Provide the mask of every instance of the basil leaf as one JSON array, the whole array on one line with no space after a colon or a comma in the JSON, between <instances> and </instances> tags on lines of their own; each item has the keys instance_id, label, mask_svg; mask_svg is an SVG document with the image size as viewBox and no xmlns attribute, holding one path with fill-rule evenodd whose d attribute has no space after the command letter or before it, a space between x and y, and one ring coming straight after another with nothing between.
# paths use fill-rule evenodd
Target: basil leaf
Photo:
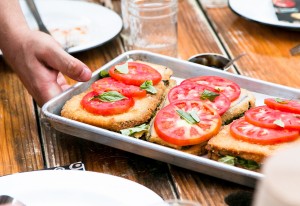
<instances>
[{"instance_id":1,"label":"basil leaf","mask_svg":"<svg viewBox=\"0 0 300 206\"><path fill-rule=\"evenodd\" d=\"M121 100L125 98L127 98L118 92L116 91L108 91L110 92L105 92L101 94L95 96L90 100L97 99L98 99L103 102L113 102Z\"/></svg>"},{"instance_id":2,"label":"basil leaf","mask_svg":"<svg viewBox=\"0 0 300 206\"><path fill-rule=\"evenodd\" d=\"M251 170L255 170L260 168L259 164L256 162L252 160L247 160L240 158L236 158L236 163L243 167L248 169Z\"/></svg>"},{"instance_id":3,"label":"basil leaf","mask_svg":"<svg viewBox=\"0 0 300 206\"><path fill-rule=\"evenodd\" d=\"M229 155L225 156L219 159L218 162L220 162L234 166L235 164L235 162L236 158L231 156L227 156Z\"/></svg>"},{"instance_id":4,"label":"basil leaf","mask_svg":"<svg viewBox=\"0 0 300 206\"><path fill-rule=\"evenodd\" d=\"M102 70L102 72L101 70L99 74L100 78L109 77L109 72L107 70Z\"/></svg>"},{"instance_id":5,"label":"basil leaf","mask_svg":"<svg viewBox=\"0 0 300 206\"><path fill-rule=\"evenodd\" d=\"M284 126L285 126L283 121L280 119L276 119L273 123L276 125L281 127L284 128Z\"/></svg>"},{"instance_id":6,"label":"basil leaf","mask_svg":"<svg viewBox=\"0 0 300 206\"><path fill-rule=\"evenodd\" d=\"M214 101L216 97L220 95L220 94L207 90L204 90L200 96L201 101L202 100L206 100L207 99L211 101Z\"/></svg>"},{"instance_id":7,"label":"basil leaf","mask_svg":"<svg viewBox=\"0 0 300 206\"><path fill-rule=\"evenodd\" d=\"M116 65L115 68L119 73L124 74L128 74L129 70L128 66L128 62L124 62L126 63L120 65Z\"/></svg>"},{"instance_id":8,"label":"basil leaf","mask_svg":"<svg viewBox=\"0 0 300 206\"><path fill-rule=\"evenodd\" d=\"M256 162L252 160L246 160L242 158L226 155L218 160L220 162L234 166L240 166L244 168L246 168L250 170L255 170L260 168L260 165Z\"/></svg>"},{"instance_id":9,"label":"basil leaf","mask_svg":"<svg viewBox=\"0 0 300 206\"><path fill-rule=\"evenodd\" d=\"M288 103L288 101L280 98L276 98L274 99L277 103L286 104Z\"/></svg>"},{"instance_id":10,"label":"basil leaf","mask_svg":"<svg viewBox=\"0 0 300 206\"><path fill-rule=\"evenodd\" d=\"M200 122L200 120L196 113L193 114L185 112L186 111L180 110L176 110L176 111L179 116L190 124L195 124L199 122ZM195 117L196 116L198 117Z\"/></svg>"},{"instance_id":11,"label":"basil leaf","mask_svg":"<svg viewBox=\"0 0 300 206\"><path fill-rule=\"evenodd\" d=\"M190 112L189 113L191 116L197 123L200 122L200 118L198 116L196 111L194 110L193 110Z\"/></svg>"},{"instance_id":12,"label":"basil leaf","mask_svg":"<svg viewBox=\"0 0 300 206\"><path fill-rule=\"evenodd\" d=\"M150 93L152 94L156 94L157 92L157 91L153 85L153 82L150 80L148 80L144 82L140 87L141 89L145 90Z\"/></svg>"},{"instance_id":13,"label":"basil leaf","mask_svg":"<svg viewBox=\"0 0 300 206\"><path fill-rule=\"evenodd\" d=\"M143 125L139 125L139 126L126 129L120 130L121 134L125 135L130 136L136 133L144 131L148 131L149 127L149 125L147 124L141 124Z\"/></svg>"}]
</instances>

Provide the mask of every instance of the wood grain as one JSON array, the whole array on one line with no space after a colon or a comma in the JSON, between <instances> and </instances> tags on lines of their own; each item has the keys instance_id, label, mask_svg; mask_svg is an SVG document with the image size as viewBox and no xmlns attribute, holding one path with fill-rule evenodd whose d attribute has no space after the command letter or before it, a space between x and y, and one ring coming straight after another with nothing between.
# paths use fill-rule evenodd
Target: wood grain
<instances>
[{"instance_id":1,"label":"wood grain","mask_svg":"<svg viewBox=\"0 0 300 206\"><path fill-rule=\"evenodd\" d=\"M38 131L36 116L33 100L26 90L17 76L4 61L2 57L0 57L0 176L20 172L30 171L44 168L41 146Z\"/></svg>"},{"instance_id":2,"label":"wood grain","mask_svg":"<svg viewBox=\"0 0 300 206\"><path fill-rule=\"evenodd\" d=\"M232 57L236 56L241 53L246 52L248 55L239 60L236 64L241 74L247 76L275 83L296 88L300 88L300 77L299 66L300 55L295 56L291 56L289 50L300 42L299 32L272 27L249 21L233 13L228 7L224 8L207 9L207 17L213 22L214 28L220 39L223 39L225 48Z\"/></svg>"}]
</instances>

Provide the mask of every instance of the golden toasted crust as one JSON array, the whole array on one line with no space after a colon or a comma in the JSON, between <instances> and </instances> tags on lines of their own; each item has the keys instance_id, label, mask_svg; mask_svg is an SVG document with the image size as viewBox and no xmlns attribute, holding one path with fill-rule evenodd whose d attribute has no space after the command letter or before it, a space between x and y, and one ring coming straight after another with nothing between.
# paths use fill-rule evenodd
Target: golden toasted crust
<instances>
[{"instance_id":1,"label":"golden toasted crust","mask_svg":"<svg viewBox=\"0 0 300 206\"><path fill-rule=\"evenodd\" d=\"M249 91L245 89L241 89L241 93L238 99L232 102L229 109L222 115L222 119L223 125L226 125L230 123L234 120L243 116L246 111L255 106L255 102L256 100L254 95Z\"/></svg>"},{"instance_id":2,"label":"golden toasted crust","mask_svg":"<svg viewBox=\"0 0 300 206\"><path fill-rule=\"evenodd\" d=\"M207 144L206 148L209 152L208 157L212 159L217 160L223 156L228 155L242 158L248 160L252 160L258 163L262 163L265 158L273 154L277 150L281 148L285 147L289 145L294 142L283 143L271 145L262 145L250 143L240 140L236 139L230 135L230 125L228 125L223 127L221 131L215 136L210 139ZM300 137L299 139L295 141L300 141Z\"/></svg>"},{"instance_id":3,"label":"golden toasted crust","mask_svg":"<svg viewBox=\"0 0 300 206\"><path fill-rule=\"evenodd\" d=\"M88 91L75 96L66 102L62 109L61 114L64 117L82 122L103 128L114 131L118 131L139 125L149 121L154 114L157 108L165 97L166 91L167 86L162 81L155 86L157 93L155 94L147 94L147 97L139 99L135 99L135 103L133 107L127 112L122 114L107 116L97 115L90 113L83 109L80 103L82 98ZM169 68L163 67L159 65L151 64L151 66L159 71L162 75L164 80L168 80L172 72Z\"/></svg>"}]
</instances>

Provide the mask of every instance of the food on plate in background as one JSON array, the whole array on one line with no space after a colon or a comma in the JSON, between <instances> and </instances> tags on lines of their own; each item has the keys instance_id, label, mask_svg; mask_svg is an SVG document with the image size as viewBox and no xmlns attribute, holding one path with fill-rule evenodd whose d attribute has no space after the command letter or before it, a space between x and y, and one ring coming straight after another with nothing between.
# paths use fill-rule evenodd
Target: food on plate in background
<instances>
[{"instance_id":1,"label":"food on plate in background","mask_svg":"<svg viewBox=\"0 0 300 206\"><path fill-rule=\"evenodd\" d=\"M76 27L68 28L59 28L51 29L50 32L51 34L54 38L57 41L65 48L67 48L77 46L86 42L89 40L88 37L88 30L87 26L74 26Z\"/></svg>"}]
</instances>

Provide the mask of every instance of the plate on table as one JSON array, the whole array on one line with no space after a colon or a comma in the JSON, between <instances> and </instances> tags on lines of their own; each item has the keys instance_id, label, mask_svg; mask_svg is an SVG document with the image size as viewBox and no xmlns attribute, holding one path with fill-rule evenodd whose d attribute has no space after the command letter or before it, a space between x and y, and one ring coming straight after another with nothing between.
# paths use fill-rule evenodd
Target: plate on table
<instances>
[{"instance_id":1,"label":"plate on table","mask_svg":"<svg viewBox=\"0 0 300 206\"><path fill-rule=\"evenodd\" d=\"M300 28L300 24L292 23L281 21L278 20L273 5L272 0L229 0L228 4L230 9L237 14L249 20L271 26L295 30L299 30Z\"/></svg>"},{"instance_id":2,"label":"plate on table","mask_svg":"<svg viewBox=\"0 0 300 206\"><path fill-rule=\"evenodd\" d=\"M123 25L121 17L113 11L100 5L93 3L81 1L59 0L35 0L36 5L40 13L41 17L49 31L50 31L56 40L63 45L71 46L68 51L69 53L73 53L86 50L103 44L117 36L121 31ZM24 0L20 0L21 7L27 21L31 29L39 30L36 22L27 5Z\"/></svg>"},{"instance_id":3,"label":"plate on table","mask_svg":"<svg viewBox=\"0 0 300 206\"><path fill-rule=\"evenodd\" d=\"M163 202L162 198L151 190L135 182L119 177L101 173L83 171L69 170L42 170L40 171L26 172L0 177L0 195L8 195L17 199L27 205L33 206L62 205L82 206L87 205L116 206L140 206Z\"/></svg>"}]
</instances>

